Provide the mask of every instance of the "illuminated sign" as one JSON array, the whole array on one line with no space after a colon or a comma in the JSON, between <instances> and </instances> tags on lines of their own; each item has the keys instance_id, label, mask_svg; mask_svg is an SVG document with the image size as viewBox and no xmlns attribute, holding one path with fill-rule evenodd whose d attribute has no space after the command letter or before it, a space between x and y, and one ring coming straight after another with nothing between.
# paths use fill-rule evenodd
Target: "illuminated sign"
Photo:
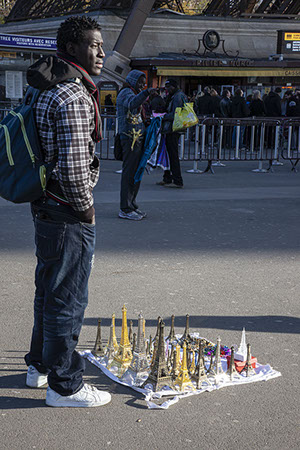
<instances>
[{"instance_id":1,"label":"illuminated sign","mask_svg":"<svg viewBox=\"0 0 300 450\"><path fill-rule=\"evenodd\" d=\"M277 48L277 53L280 54L292 54L299 53L300 51L300 31L278 31Z\"/></svg>"},{"instance_id":2,"label":"illuminated sign","mask_svg":"<svg viewBox=\"0 0 300 450\"><path fill-rule=\"evenodd\" d=\"M14 35L4 34L0 33L0 47L13 48L23 49L40 50L49 50L56 51L56 39L47 37L43 37Z\"/></svg>"}]
</instances>

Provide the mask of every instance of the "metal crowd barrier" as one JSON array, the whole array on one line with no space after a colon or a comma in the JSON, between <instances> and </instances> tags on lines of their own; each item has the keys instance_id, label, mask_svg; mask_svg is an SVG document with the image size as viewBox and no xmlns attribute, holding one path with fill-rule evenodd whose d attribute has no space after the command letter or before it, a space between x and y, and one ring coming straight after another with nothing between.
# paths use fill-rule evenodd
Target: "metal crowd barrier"
<instances>
[{"instance_id":1,"label":"metal crowd barrier","mask_svg":"<svg viewBox=\"0 0 300 450\"><path fill-rule=\"evenodd\" d=\"M273 118L251 118L241 119L206 117L200 117L198 125L181 133L179 147L179 156L182 161L193 161L193 168L187 171L193 173L214 172L213 167L221 166L230 161L258 161L258 166L253 172L264 172L273 171L274 166L282 164L281 160L289 160L292 165L292 170L296 172L296 167L300 158L300 118L291 119ZM102 119L103 123L103 139L98 145L97 151L102 160L114 160L113 150L114 138L117 129L116 116L103 115ZM203 171L198 168L199 162L207 162L207 168ZM263 168L264 161L268 164L267 168Z\"/></svg>"}]
</instances>

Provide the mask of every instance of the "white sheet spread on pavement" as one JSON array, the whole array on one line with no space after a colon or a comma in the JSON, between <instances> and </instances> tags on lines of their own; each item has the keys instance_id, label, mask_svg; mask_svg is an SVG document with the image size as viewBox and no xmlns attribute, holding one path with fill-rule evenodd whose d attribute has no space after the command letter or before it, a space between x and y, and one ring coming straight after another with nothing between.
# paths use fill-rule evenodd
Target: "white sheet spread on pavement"
<instances>
[{"instance_id":1,"label":"white sheet spread on pavement","mask_svg":"<svg viewBox=\"0 0 300 450\"><path fill-rule=\"evenodd\" d=\"M80 352L83 357L87 359L96 366L101 369L101 371L113 381L131 388L145 396L145 400L149 409L167 409L172 405L176 403L181 399L193 395L197 395L206 392L210 392L224 387L245 384L260 381L266 381L281 376L281 373L275 370L269 365L262 365L257 363L254 374L247 377L245 373L242 373L239 377L232 380L224 374L220 375L219 379L208 378L212 384L202 389L191 392L179 392L170 388L166 388L158 392L141 388L129 383L123 382L102 364L101 364L100 359L94 356L91 351ZM226 372L227 368L227 359L222 357L221 359L223 372ZM173 397L161 403L155 403L155 401L161 402L164 397Z\"/></svg>"}]
</instances>

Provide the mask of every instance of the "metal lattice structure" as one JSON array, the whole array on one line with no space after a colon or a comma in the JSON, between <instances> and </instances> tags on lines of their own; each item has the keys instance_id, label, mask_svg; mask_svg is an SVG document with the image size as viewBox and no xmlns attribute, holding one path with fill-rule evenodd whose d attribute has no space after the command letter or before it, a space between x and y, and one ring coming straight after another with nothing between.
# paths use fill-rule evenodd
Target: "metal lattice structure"
<instances>
[{"instance_id":1,"label":"metal lattice structure","mask_svg":"<svg viewBox=\"0 0 300 450\"><path fill-rule=\"evenodd\" d=\"M300 19L300 0L209 0L205 2L201 0L190 2L183 0L157 0L154 5L154 10L162 8L167 8L178 12L190 14L194 13L207 16L215 16L239 18L269 18L278 19L283 18ZM108 9L124 13L128 13L134 4L134 0L25 0L17 0L6 20L8 22L23 20L53 17L61 16L69 14L76 14Z\"/></svg>"},{"instance_id":2,"label":"metal lattice structure","mask_svg":"<svg viewBox=\"0 0 300 450\"><path fill-rule=\"evenodd\" d=\"M23 20L44 18L61 16L69 14L73 14L86 13L94 11L107 9L116 10L120 12L129 12L134 3L134 0L25 0L17 0L6 20L8 22ZM182 12L183 14L184 11L181 4L181 0L171 0L167 1L155 1L154 9L165 7Z\"/></svg>"}]
</instances>

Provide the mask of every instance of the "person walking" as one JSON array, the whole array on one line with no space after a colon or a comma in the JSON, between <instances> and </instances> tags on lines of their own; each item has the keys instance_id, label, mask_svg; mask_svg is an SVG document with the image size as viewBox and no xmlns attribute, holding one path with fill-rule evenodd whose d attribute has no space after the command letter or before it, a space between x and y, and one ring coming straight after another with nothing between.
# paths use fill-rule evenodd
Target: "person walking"
<instances>
[{"instance_id":1,"label":"person walking","mask_svg":"<svg viewBox=\"0 0 300 450\"><path fill-rule=\"evenodd\" d=\"M123 160L121 181L119 218L138 221L146 217L146 214L140 210L136 202L136 198L140 187L140 182L134 183L134 176L139 165L143 150L145 126L142 115L143 111L142 106L150 94L154 89L145 89L146 83L146 78L143 72L136 70L131 70L127 76L124 84L117 97L117 113L118 127L122 149Z\"/></svg>"},{"instance_id":2,"label":"person walking","mask_svg":"<svg viewBox=\"0 0 300 450\"><path fill-rule=\"evenodd\" d=\"M183 107L187 99L181 88L180 90L175 79L168 79L165 84L168 94L166 102L167 113L163 116L163 121L169 129L169 131L166 135L166 146L170 162L170 170L164 170L163 180L157 183L159 185L170 188L183 188L183 182L180 165L178 147L180 134L177 132L172 132L172 126L175 114L176 107Z\"/></svg>"},{"instance_id":3,"label":"person walking","mask_svg":"<svg viewBox=\"0 0 300 450\"><path fill-rule=\"evenodd\" d=\"M57 35L58 56L48 56L39 60L28 69L27 78L29 85L41 90L35 109L36 122L45 162L57 161L44 196L31 204L34 223L37 261L35 276L34 322L30 350L25 359L28 369L26 383L30 388L39 388L47 384L46 405L54 407L87 407L104 405L112 399L110 394L84 383L83 376L85 365L84 360L76 350L85 310L88 302L88 281L92 265L95 246L95 212L92 191L97 182L99 174L99 161L95 154L95 143L101 139L100 105L97 88L90 76L100 74L104 57L103 42L99 24L91 18L85 17L71 17L61 23Z\"/></svg>"}]
</instances>

